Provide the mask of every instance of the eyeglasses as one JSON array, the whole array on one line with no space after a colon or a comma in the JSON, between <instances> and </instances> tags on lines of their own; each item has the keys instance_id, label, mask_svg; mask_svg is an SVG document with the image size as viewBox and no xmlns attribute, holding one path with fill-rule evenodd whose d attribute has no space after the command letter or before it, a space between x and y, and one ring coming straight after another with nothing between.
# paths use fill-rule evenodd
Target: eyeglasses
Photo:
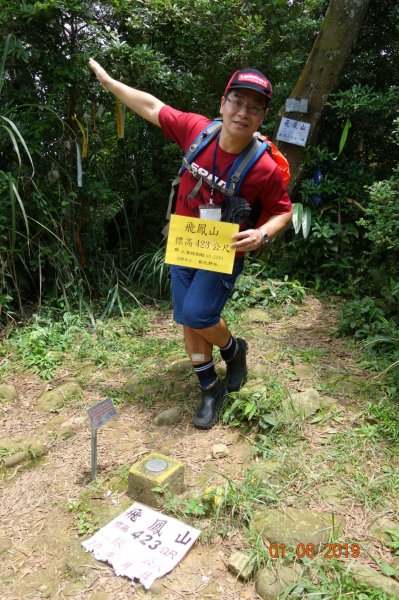
<instances>
[{"instance_id":1,"label":"eyeglasses","mask_svg":"<svg viewBox=\"0 0 399 600\"><path fill-rule=\"evenodd\" d=\"M238 98L234 98L226 97L226 100L230 102L233 106L234 110L238 111L245 107L248 113L253 116L258 116L267 109L265 106L250 104L245 103L242 99Z\"/></svg>"}]
</instances>

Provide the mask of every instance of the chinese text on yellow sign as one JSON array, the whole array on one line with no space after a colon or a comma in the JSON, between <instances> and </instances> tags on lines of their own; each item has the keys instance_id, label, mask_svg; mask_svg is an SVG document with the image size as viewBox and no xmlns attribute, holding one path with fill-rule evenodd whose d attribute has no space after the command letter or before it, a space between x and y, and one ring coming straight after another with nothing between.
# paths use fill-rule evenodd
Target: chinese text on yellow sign
<instances>
[{"instance_id":1,"label":"chinese text on yellow sign","mask_svg":"<svg viewBox=\"0 0 399 600\"><path fill-rule=\"evenodd\" d=\"M239 231L239 224L234 224L188 217L173 215L171 217L166 252L165 263L231 274L233 270L233 264L236 250L230 247L232 242L231 236Z\"/></svg>"}]
</instances>

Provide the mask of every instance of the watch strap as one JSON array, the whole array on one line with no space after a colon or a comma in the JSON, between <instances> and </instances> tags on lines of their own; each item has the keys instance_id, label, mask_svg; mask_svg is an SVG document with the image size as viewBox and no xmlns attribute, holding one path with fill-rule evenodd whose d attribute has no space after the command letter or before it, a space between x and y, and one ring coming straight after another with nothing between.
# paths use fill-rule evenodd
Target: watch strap
<instances>
[{"instance_id":1,"label":"watch strap","mask_svg":"<svg viewBox=\"0 0 399 600\"><path fill-rule=\"evenodd\" d=\"M269 241L269 237L267 233L263 230L260 228L258 228L258 230L261 234L262 238L261 237L261 242L260 246L262 247L266 245Z\"/></svg>"}]
</instances>

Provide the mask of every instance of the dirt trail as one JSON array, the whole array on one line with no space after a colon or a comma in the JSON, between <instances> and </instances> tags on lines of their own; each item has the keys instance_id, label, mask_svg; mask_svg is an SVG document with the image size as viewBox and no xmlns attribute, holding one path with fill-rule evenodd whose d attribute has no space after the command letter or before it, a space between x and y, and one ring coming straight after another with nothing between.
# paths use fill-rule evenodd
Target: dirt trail
<instances>
[{"instance_id":1,"label":"dirt trail","mask_svg":"<svg viewBox=\"0 0 399 600\"><path fill-rule=\"evenodd\" d=\"M76 527L76 512L68 510L69 503L78 500L88 487L90 463L90 431L87 420L76 427L75 434L64 439L59 433L62 423L79 423L87 408L101 399L101 390L121 386L126 380L126 371L97 373L95 378L84 386L83 400L66 405L59 414L46 414L35 409L35 400L50 386L32 375L10 378L18 392L18 401L9 407L0 423L1 438L30 437L43 438L49 446L48 454L28 467L21 466L1 471L0 516L0 596L2 600L54 598L69 598L89 600L122 600L132 597L153 597L126 579L114 576L112 569L83 551L80 541L90 536L79 536ZM159 401L139 406L133 403L120 407L116 419L98 431L99 477L115 472L122 466L129 467L147 451L158 450L182 461L187 465L186 481L188 490L219 482L224 474L240 479L251 461L250 446L238 430L218 423L211 431L198 431L191 426L191 416L196 404L195 394L191 392L182 423L171 427L155 427L152 418L167 406ZM350 373L358 376L367 377L356 365L354 358L342 342L331 334L331 328L335 323L334 307L308 297L296 316L265 324L244 320L240 328L250 343L249 366L251 370L267 361L286 385L296 392L311 385L329 371ZM230 600L258 598L253 583L242 583L227 572L227 562L232 552L241 549L242 539L237 536L218 537L210 543L201 539L177 568L162 580L162 599L189 598L195 599L216 598ZM91 493L100 524L104 524L123 511L131 502L122 488L107 495ZM313 381L304 381L292 375L293 364L287 349L320 349ZM299 435L312 441L314 452L323 448L329 428L324 424L303 424ZM360 537L364 535L367 517L362 510L348 503L348 533ZM155 336L179 337L179 333L169 317L158 318ZM318 504L299 483L288 491L288 496L308 505ZM212 459L211 450L214 443L224 443L230 451L226 458ZM57 382L73 378L75 373L66 369L57 373ZM344 394L335 396L343 411L347 410L348 398Z\"/></svg>"}]
</instances>

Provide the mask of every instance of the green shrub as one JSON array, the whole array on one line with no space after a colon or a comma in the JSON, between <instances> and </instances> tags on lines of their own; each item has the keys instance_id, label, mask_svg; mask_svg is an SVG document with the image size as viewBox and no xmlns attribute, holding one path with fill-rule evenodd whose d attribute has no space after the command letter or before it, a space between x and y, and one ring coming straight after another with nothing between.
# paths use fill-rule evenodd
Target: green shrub
<instances>
[{"instance_id":1,"label":"green shrub","mask_svg":"<svg viewBox=\"0 0 399 600\"><path fill-rule=\"evenodd\" d=\"M367 296L360 299L356 299L346 303L340 310L339 317L339 331L346 335L354 335L356 338L363 339L375 334L387 323L382 309L378 307L374 299Z\"/></svg>"},{"instance_id":2,"label":"green shrub","mask_svg":"<svg viewBox=\"0 0 399 600\"><path fill-rule=\"evenodd\" d=\"M389 179L375 182L372 186L369 187L370 197L369 203L364 217L357 222L366 228L366 238L370 240L377 249L399 252L399 168L394 171L394 175Z\"/></svg>"}]
</instances>

